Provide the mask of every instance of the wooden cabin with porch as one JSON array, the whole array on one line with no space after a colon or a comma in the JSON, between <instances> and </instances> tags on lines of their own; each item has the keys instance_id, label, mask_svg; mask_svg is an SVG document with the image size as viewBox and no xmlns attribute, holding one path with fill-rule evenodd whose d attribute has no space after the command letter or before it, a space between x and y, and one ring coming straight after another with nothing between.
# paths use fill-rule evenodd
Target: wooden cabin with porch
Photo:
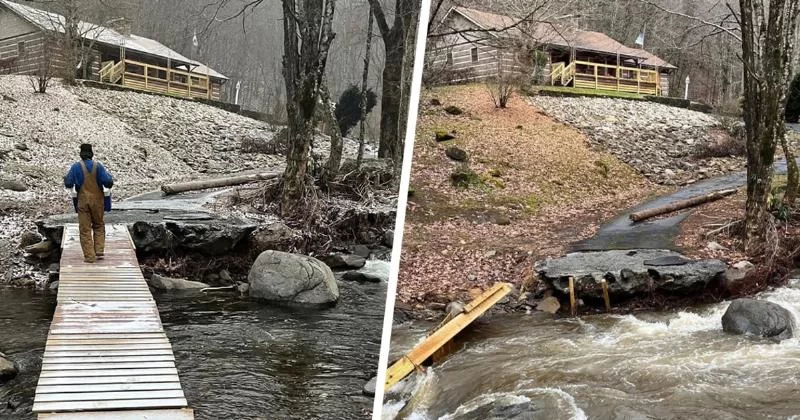
<instances>
[{"instance_id":1,"label":"wooden cabin with porch","mask_svg":"<svg viewBox=\"0 0 800 420\"><path fill-rule=\"evenodd\" d=\"M132 34L124 22L113 28L79 21L79 30L83 43L91 51L77 69L67 69L65 61L57 45L64 32L64 16L6 0L0 0L0 74L19 74L30 75L42 71L42 65L52 66L51 72L56 75L69 71L76 71L76 77L108 83L148 92L190 98L200 98L220 101L222 96L222 86L228 81L227 77L195 60L190 59L154 40Z\"/></svg>"},{"instance_id":2,"label":"wooden cabin with porch","mask_svg":"<svg viewBox=\"0 0 800 420\"><path fill-rule=\"evenodd\" d=\"M428 71L448 73L452 75L447 82L461 82L478 81L497 76L504 71L531 71L530 49L545 58L537 65L542 76L540 82L557 86L569 86L577 88L618 91L663 96L669 96L669 75L677 68L644 49L627 47L603 33L566 28L547 23L520 25L518 20L509 16L500 15L462 7L453 7L445 15L433 33L448 34L436 38L435 44L429 47ZM501 32L494 29L507 28Z\"/></svg>"}]
</instances>

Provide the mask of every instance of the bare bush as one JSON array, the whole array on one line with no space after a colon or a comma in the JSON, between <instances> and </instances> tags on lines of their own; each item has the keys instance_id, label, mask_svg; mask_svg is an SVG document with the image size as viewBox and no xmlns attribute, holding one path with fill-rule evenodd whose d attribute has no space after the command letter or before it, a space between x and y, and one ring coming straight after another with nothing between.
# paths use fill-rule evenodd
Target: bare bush
<instances>
[{"instance_id":1,"label":"bare bush","mask_svg":"<svg viewBox=\"0 0 800 420\"><path fill-rule=\"evenodd\" d=\"M720 130L712 130L710 141L701 142L696 145L693 156L698 159L726 157L734 156L738 157L742 157L746 155L746 145L744 137L736 136L726 131Z\"/></svg>"}]
</instances>

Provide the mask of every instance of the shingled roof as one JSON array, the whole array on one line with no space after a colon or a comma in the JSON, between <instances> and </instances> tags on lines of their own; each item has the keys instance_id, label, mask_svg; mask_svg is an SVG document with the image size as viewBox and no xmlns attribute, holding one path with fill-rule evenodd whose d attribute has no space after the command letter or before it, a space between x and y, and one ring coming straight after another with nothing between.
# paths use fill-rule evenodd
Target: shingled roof
<instances>
[{"instance_id":1,"label":"shingled roof","mask_svg":"<svg viewBox=\"0 0 800 420\"><path fill-rule=\"evenodd\" d=\"M97 43L115 47L121 47L133 51L170 60L175 63L192 67L194 72L204 74L208 73L211 77L228 80L226 76L207 67L201 63L186 57L155 40L132 34L125 35L111 28L93 24L88 22L80 21L78 24L79 32L87 39L95 40ZM42 30L63 33L65 18L61 15L6 0L0 0L0 5L4 5L15 14ZM197 70L202 68L202 72Z\"/></svg>"},{"instance_id":2,"label":"shingled roof","mask_svg":"<svg viewBox=\"0 0 800 420\"><path fill-rule=\"evenodd\" d=\"M605 34L600 32L580 30L544 22L540 22L533 25L515 26L521 20L513 17L462 7L453 7L448 14L455 12L466 18L481 29L507 29L504 36L519 37L529 37L540 43L565 48L574 48L579 50L611 54L643 60L642 64L657 67L673 69L677 68L653 54L643 49L627 47Z\"/></svg>"}]
</instances>

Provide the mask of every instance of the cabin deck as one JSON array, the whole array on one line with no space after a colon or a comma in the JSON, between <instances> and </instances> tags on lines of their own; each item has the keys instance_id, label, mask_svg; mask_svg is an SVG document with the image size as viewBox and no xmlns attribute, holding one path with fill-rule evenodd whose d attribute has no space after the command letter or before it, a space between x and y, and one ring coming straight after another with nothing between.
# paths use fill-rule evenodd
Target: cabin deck
<instances>
[{"instance_id":1,"label":"cabin deck","mask_svg":"<svg viewBox=\"0 0 800 420\"><path fill-rule=\"evenodd\" d=\"M157 66L133 60L126 59L117 62L107 61L102 63L99 74L100 81L123 86L143 91L189 98L199 98L219 100L220 96L219 86L210 82L210 78L206 75Z\"/></svg>"},{"instance_id":2,"label":"cabin deck","mask_svg":"<svg viewBox=\"0 0 800 420\"><path fill-rule=\"evenodd\" d=\"M552 85L572 86L579 88L628 92L631 93L657 95L661 95L660 77L658 71L637 68L611 65L581 61L574 61L568 64L561 62L552 64L550 79Z\"/></svg>"},{"instance_id":3,"label":"cabin deck","mask_svg":"<svg viewBox=\"0 0 800 420\"><path fill-rule=\"evenodd\" d=\"M69 225L64 228L57 306L51 324L32 410L39 414L39 419L57 420L114 418L119 419L193 419L193 414L187 403L179 379L171 346L164 332L156 305L138 265L134 245L126 227L122 225L107 225L105 258L94 264L85 264L79 242L77 225Z\"/></svg>"}]
</instances>

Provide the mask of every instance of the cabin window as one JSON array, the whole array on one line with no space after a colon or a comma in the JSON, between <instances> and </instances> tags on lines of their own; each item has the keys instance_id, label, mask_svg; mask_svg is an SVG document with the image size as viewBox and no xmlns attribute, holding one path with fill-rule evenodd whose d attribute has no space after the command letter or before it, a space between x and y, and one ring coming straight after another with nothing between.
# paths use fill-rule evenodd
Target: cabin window
<instances>
[{"instance_id":1,"label":"cabin window","mask_svg":"<svg viewBox=\"0 0 800 420\"><path fill-rule=\"evenodd\" d=\"M25 51L25 43L26 42L22 41L18 43L18 55L20 56L24 55Z\"/></svg>"},{"instance_id":2,"label":"cabin window","mask_svg":"<svg viewBox=\"0 0 800 420\"><path fill-rule=\"evenodd\" d=\"M452 51L448 51L446 57L446 66L450 67L451 66L453 65L453 55Z\"/></svg>"},{"instance_id":3,"label":"cabin window","mask_svg":"<svg viewBox=\"0 0 800 420\"><path fill-rule=\"evenodd\" d=\"M477 62L478 60L478 49L477 47L473 47L471 50L471 61L473 62Z\"/></svg>"}]
</instances>

